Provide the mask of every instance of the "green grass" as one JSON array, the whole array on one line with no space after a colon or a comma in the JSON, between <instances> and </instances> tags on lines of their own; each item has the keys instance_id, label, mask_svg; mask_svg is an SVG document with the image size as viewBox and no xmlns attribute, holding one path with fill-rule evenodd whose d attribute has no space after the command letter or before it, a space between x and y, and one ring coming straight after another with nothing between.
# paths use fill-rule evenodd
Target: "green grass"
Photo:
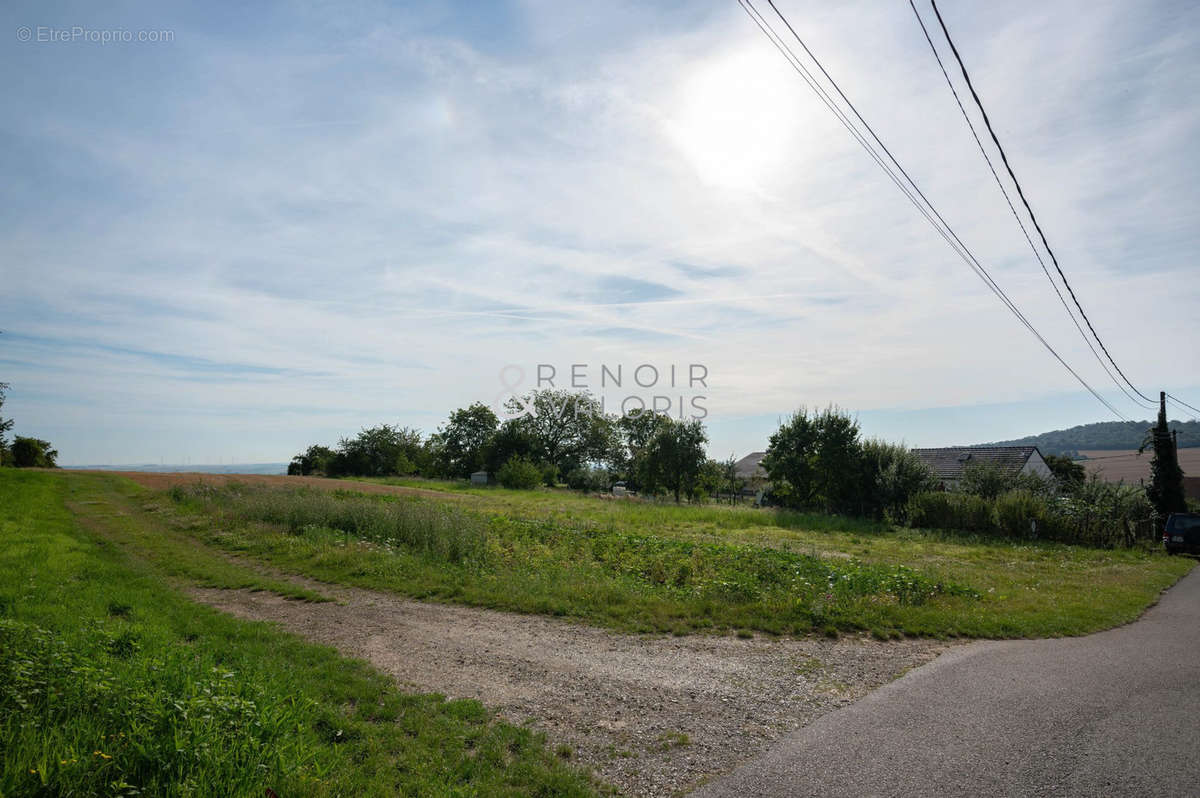
<instances>
[{"instance_id":1,"label":"green grass","mask_svg":"<svg viewBox=\"0 0 1200 798\"><path fill-rule=\"evenodd\" d=\"M238 620L188 601L177 588L181 582L275 590L290 596L318 598L265 578L197 542L196 533L168 505L127 482L109 477L4 471L0 479L0 795L47 796L55 795L262 796L268 787L280 795L479 795L591 795L589 779L562 762L532 731L497 722L481 704L399 692L387 678L365 665L262 624Z\"/></svg>"},{"instance_id":2,"label":"green grass","mask_svg":"<svg viewBox=\"0 0 1200 798\"><path fill-rule=\"evenodd\" d=\"M868 521L737 507L672 505L600 499L557 490L516 491L413 480L410 484L458 496L444 501L426 492L398 496L306 493L243 488L185 496L184 507L216 521L208 533L196 530L204 542L323 580L388 590L415 597L566 617L626 630L681 633L714 630L797 634L863 631L882 639L903 636L1031 637L1082 634L1132 620L1192 565L1151 550L1105 550L900 529ZM457 555L449 558L422 540L445 533ZM443 532L398 533L389 529L432 523Z\"/></svg>"}]
</instances>

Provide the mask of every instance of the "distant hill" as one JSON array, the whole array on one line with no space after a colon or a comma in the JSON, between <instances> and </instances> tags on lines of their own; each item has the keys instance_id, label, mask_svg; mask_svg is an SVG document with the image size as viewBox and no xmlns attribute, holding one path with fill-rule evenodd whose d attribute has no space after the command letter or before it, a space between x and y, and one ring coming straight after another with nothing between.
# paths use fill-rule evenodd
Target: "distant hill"
<instances>
[{"instance_id":1,"label":"distant hill","mask_svg":"<svg viewBox=\"0 0 1200 798\"><path fill-rule=\"evenodd\" d=\"M1073 454L1085 450L1124 450L1137 449L1144 440L1148 429L1153 426L1154 421L1141 421L1125 422L1114 421L1092 423L1067 429L1048 432L1012 440L981 444L985 446L1001 446L1036 445L1043 454ZM1180 448L1200 447L1200 421L1169 421L1170 429L1178 429L1178 444Z\"/></svg>"},{"instance_id":2,"label":"distant hill","mask_svg":"<svg viewBox=\"0 0 1200 798\"><path fill-rule=\"evenodd\" d=\"M65 466L63 468L81 470L136 471L163 473L215 473L238 474L286 474L288 463L250 463L248 464L151 464L117 465L83 465Z\"/></svg>"}]
</instances>

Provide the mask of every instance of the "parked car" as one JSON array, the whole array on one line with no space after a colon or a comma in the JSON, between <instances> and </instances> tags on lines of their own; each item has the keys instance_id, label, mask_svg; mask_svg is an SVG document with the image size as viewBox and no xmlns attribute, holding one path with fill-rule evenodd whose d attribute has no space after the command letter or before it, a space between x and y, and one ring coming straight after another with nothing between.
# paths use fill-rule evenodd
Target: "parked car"
<instances>
[{"instance_id":1,"label":"parked car","mask_svg":"<svg viewBox=\"0 0 1200 798\"><path fill-rule=\"evenodd\" d=\"M1200 514L1194 513L1174 513L1169 516L1164 531L1163 542L1169 555L1183 552L1200 554Z\"/></svg>"}]
</instances>

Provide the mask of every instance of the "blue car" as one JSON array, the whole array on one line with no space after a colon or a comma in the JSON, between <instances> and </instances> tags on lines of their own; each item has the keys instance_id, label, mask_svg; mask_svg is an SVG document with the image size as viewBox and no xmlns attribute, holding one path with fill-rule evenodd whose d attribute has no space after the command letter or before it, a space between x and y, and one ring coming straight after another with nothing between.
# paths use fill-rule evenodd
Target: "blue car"
<instances>
[{"instance_id":1,"label":"blue car","mask_svg":"<svg viewBox=\"0 0 1200 798\"><path fill-rule=\"evenodd\" d=\"M1169 516L1164 531L1163 542L1169 555L1183 552L1196 554L1200 552L1200 514L1192 513L1174 513Z\"/></svg>"}]
</instances>

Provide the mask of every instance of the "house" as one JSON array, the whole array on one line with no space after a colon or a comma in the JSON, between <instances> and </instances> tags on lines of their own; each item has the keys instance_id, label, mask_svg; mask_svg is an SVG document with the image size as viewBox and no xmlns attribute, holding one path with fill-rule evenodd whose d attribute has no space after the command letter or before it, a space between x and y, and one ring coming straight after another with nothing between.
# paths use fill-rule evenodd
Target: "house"
<instances>
[{"instance_id":1,"label":"house","mask_svg":"<svg viewBox=\"0 0 1200 798\"><path fill-rule=\"evenodd\" d=\"M768 476L761 463L766 454L763 450L748 454L734 463L735 476L741 481L743 486L741 492L743 496L759 496L768 483Z\"/></svg>"},{"instance_id":2,"label":"house","mask_svg":"<svg viewBox=\"0 0 1200 798\"><path fill-rule=\"evenodd\" d=\"M734 465L736 476L748 482L756 480L764 483L767 478L767 474L761 463L767 453L763 451L750 453L737 461Z\"/></svg>"},{"instance_id":3,"label":"house","mask_svg":"<svg viewBox=\"0 0 1200 798\"><path fill-rule=\"evenodd\" d=\"M999 468L1013 475L1032 474L1047 478L1052 474L1037 446L1001 446L996 447L959 447L912 449L913 453L926 464L947 489L953 488L962 477L964 471L968 466L981 465Z\"/></svg>"}]
</instances>

